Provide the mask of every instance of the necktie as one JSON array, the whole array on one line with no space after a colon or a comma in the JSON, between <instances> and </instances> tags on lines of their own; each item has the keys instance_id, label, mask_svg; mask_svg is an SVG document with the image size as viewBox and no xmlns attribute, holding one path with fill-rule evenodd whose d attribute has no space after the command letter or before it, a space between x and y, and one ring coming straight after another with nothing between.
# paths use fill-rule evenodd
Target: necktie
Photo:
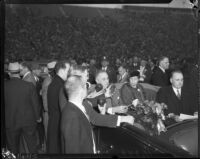
<instances>
[{"instance_id":1,"label":"necktie","mask_svg":"<svg viewBox=\"0 0 200 159\"><path fill-rule=\"evenodd\" d=\"M181 99L181 95L179 89L177 89L177 96L179 100Z\"/></svg>"}]
</instances>

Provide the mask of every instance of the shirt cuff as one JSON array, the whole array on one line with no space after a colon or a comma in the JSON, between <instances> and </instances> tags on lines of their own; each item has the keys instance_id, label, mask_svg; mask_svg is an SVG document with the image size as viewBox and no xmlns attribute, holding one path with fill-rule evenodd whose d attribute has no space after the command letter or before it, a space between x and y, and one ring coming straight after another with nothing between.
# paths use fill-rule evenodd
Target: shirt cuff
<instances>
[{"instance_id":1,"label":"shirt cuff","mask_svg":"<svg viewBox=\"0 0 200 159\"><path fill-rule=\"evenodd\" d=\"M110 107L107 109L107 113L110 114L114 115L114 114L111 107Z\"/></svg>"},{"instance_id":2,"label":"shirt cuff","mask_svg":"<svg viewBox=\"0 0 200 159\"><path fill-rule=\"evenodd\" d=\"M118 116L117 122L117 126L120 126L121 122L121 116Z\"/></svg>"}]
</instances>

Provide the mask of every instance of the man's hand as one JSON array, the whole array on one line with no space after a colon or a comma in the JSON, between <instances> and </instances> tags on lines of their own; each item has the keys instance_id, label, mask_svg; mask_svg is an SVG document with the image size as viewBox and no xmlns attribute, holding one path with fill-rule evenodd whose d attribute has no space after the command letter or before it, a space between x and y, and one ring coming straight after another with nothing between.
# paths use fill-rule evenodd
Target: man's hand
<instances>
[{"instance_id":1,"label":"man's hand","mask_svg":"<svg viewBox=\"0 0 200 159\"><path fill-rule=\"evenodd\" d=\"M101 114L105 115L106 111L106 103L102 106L101 107L98 103L98 108Z\"/></svg>"},{"instance_id":2,"label":"man's hand","mask_svg":"<svg viewBox=\"0 0 200 159\"><path fill-rule=\"evenodd\" d=\"M42 122L42 118L41 117L37 120L35 120L39 123Z\"/></svg>"},{"instance_id":3,"label":"man's hand","mask_svg":"<svg viewBox=\"0 0 200 159\"><path fill-rule=\"evenodd\" d=\"M134 121L135 120L133 116L127 115L129 116L121 116L121 123L128 123L132 125L133 125Z\"/></svg>"},{"instance_id":4,"label":"man's hand","mask_svg":"<svg viewBox=\"0 0 200 159\"><path fill-rule=\"evenodd\" d=\"M176 122L179 122L184 121L177 115L175 115L174 118Z\"/></svg>"},{"instance_id":5,"label":"man's hand","mask_svg":"<svg viewBox=\"0 0 200 159\"><path fill-rule=\"evenodd\" d=\"M112 107L112 113L115 113L113 114L118 113L126 113L128 111L128 107L126 106L115 106L117 107Z\"/></svg>"},{"instance_id":6,"label":"man's hand","mask_svg":"<svg viewBox=\"0 0 200 159\"><path fill-rule=\"evenodd\" d=\"M194 112L194 116L198 116L198 112Z\"/></svg>"},{"instance_id":7,"label":"man's hand","mask_svg":"<svg viewBox=\"0 0 200 159\"><path fill-rule=\"evenodd\" d=\"M112 96L111 91L112 90L110 90L112 85L109 86L109 87L105 89L105 93L104 93L106 98L108 98Z\"/></svg>"},{"instance_id":8,"label":"man's hand","mask_svg":"<svg viewBox=\"0 0 200 159\"><path fill-rule=\"evenodd\" d=\"M168 117L171 118L175 117L175 114L174 113L170 113L169 112Z\"/></svg>"},{"instance_id":9,"label":"man's hand","mask_svg":"<svg viewBox=\"0 0 200 159\"><path fill-rule=\"evenodd\" d=\"M138 101L140 100L136 99L134 101L133 99L132 106L133 104L135 108L138 104L140 102Z\"/></svg>"}]
</instances>

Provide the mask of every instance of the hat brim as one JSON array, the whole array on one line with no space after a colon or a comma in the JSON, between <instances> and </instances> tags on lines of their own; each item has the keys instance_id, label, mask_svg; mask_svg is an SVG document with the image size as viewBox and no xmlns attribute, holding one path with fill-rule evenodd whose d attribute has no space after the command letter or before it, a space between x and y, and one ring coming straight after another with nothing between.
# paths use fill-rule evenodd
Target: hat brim
<instances>
[{"instance_id":1,"label":"hat brim","mask_svg":"<svg viewBox=\"0 0 200 159\"><path fill-rule=\"evenodd\" d=\"M19 73L21 71L19 70L9 70L6 72L15 73Z\"/></svg>"}]
</instances>

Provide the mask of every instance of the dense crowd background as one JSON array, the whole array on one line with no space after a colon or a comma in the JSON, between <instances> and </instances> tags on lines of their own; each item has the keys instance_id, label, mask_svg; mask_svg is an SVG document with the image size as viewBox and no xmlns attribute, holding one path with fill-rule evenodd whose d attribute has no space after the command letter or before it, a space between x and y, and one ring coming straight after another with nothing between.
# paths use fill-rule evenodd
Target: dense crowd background
<instances>
[{"instance_id":1,"label":"dense crowd background","mask_svg":"<svg viewBox=\"0 0 200 159\"><path fill-rule=\"evenodd\" d=\"M14 12L7 7L6 13L5 30L5 58L11 61L15 61L20 59L25 60L38 60L42 58L47 59L53 59L72 58L76 59L78 63L88 62L90 58L98 59L105 55L108 57L111 64L115 62L116 58L120 58L126 61L135 55L146 60L163 55L167 56L171 59L181 60L186 57L194 57L194 59L198 59L197 48L197 23L194 19L192 13L182 14L167 12L139 12L139 13L123 10L119 11L123 18L115 19L108 16L102 17L87 18L85 17L76 17L72 15L57 17L45 17L40 15L40 12L34 12L25 8L18 8Z\"/></svg>"}]
</instances>

